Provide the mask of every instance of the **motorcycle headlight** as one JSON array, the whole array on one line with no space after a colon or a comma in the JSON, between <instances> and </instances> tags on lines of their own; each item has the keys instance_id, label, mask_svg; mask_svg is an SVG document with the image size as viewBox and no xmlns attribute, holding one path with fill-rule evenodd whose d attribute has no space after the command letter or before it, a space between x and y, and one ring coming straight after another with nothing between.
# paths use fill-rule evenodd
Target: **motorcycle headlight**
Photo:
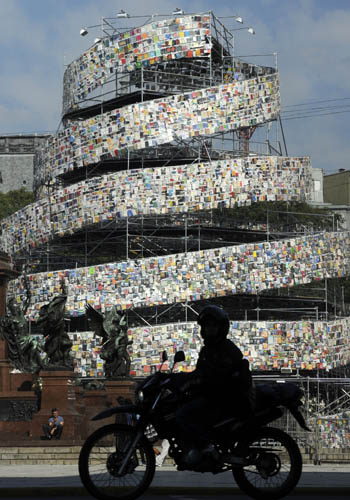
<instances>
[{"instance_id":1,"label":"motorcycle headlight","mask_svg":"<svg viewBox=\"0 0 350 500\"><path fill-rule=\"evenodd\" d=\"M138 398L140 402L143 402L144 400L144 394L142 390L138 391Z\"/></svg>"}]
</instances>

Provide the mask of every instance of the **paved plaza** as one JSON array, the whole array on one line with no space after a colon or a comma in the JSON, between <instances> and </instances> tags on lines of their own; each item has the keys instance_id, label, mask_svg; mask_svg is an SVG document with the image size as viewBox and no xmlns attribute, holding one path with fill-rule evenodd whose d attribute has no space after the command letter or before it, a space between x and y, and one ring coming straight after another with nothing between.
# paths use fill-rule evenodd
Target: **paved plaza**
<instances>
[{"instance_id":1,"label":"paved plaza","mask_svg":"<svg viewBox=\"0 0 350 500\"><path fill-rule=\"evenodd\" d=\"M84 494L84 490L78 474L78 465L42 465L0 465L0 495L4 496L7 492L14 496L17 491L20 496L25 489L27 494L39 494L39 490L46 490L51 494L72 494L72 490L77 494ZM172 466L157 468L151 488L170 488L181 491L185 489L194 490L217 490L238 489L230 472L216 475L209 473L203 474L191 472L179 472ZM342 493L346 492L350 493L350 465L304 465L303 473L297 489L301 491L306 490L317 491L324 493L331 491Z\"/></svg>"}]
</instances>

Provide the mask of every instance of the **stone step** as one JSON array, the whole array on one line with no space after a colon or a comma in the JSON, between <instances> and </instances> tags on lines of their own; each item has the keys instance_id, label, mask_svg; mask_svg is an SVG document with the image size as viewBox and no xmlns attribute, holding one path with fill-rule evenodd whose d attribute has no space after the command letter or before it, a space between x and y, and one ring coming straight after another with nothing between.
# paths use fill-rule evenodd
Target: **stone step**
<instances>
[{"instance_id":1,"label":"stone step","mask_svg":"<svg viewBox=\"0 0 350 500\"><path fill-rule=\"evenodd\" d=\"M58 465L76 465L78 462L79 454L81 449L81 445L65 446L58 446L54 443L44 441L39 445L31 446L0 446L0 465L35 465L39 464Z\"/></svg>"},{"instance_id":2,"label":"stone step","mask_svg":"<svg viewBox=\"0 0 350 500\"><path fill-rule=\"evenodd\" d=\"M63 455L57 455L54 453L41 453L38 451L35 453L0 453L0 460L4 460L11 459L11 460L18 459L27 459L40 460L38 459L48 460L52 459L53 460L57 458L60 459L75 459L79 457L79 453L68 453Z\"/></svg>"},{"instance_id":3,"label":"stone step","mask_svg":"<svg viewBox=\"0 0 350 500\"><path fill-rule=\"evenodd\" d=\"M0 446L0 455L3 453L14 453L18 454L25 453L23 454L34 453L47 453L49 454L54 453L58 455L70 453L80 453L81 446L60 447L56 446L47 446L42 444L40 447L24 446L26 447L10 446Z\"/></svg>"},{"instance_id":4,"label":"stone step","mask_svg":"<svg viewBox=\"0 0 350 500\"><path fill-rule=\"evenodd\" d=\"M14 460L0 460L0 466L3 465L40 465L44 464L49 465L77 465L78 463L78 459L70 460L71 459L62 460L64 459L38 460L29 459L23 460L16 459Z\"/></svg>"}]
</instances>

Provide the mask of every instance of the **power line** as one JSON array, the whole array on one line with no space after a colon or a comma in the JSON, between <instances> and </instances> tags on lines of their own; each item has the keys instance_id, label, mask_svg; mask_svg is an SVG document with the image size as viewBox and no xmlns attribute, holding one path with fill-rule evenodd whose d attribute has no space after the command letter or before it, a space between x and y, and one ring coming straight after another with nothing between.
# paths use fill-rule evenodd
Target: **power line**
<instances>
[{"instance_id":1,"label":"power line","mask_svg":"<svg viewBox=\"0 0 350 500\"><path fill-rule=\"evenodd\" d=\"M344 101L350 101L350 97L343 97L339 98L332 98L313 100L308 101L308 102L292 104L292 105L281 106L281 117L285 121L289 120L302 119L323 116L329 116L338 114L342 114L350 112L350 104L345 103ZM329 103L340 103L333 105L326 105ZM337 110L341 109L341 111Z\"/></svg>"},{"instance_id":2,"label":"power line","mask_svg":"<svg viewBox=\"0 0 350 500\"><path fill-rule=\"evenodd\" d=\"M330 111L330 110L342 108L343 109L350 108L350 104L348 105L326 106L327 107L312 107L305 109L299 110L301 109L294 110L282 111L282 114L303 113L305 112L320 111Z\"/></svg>"},{"instance_id":3,"label":"power line","mask_svg":"<svg viewBox=\"0 0 350 500\"><path fill-rule=\"evenodd\" d=\"M310 100L309 102L303 103L294 104L290 105L285 105L281 107L283 108L293 107L300 106L306 106L315 104L319 103L328 102L341 101L346 100L350 100L350 97L344 97L342 98L337 98L318 100Z\"/></svg>"},{"instance_id":4,"label":"power line","mask_svg":"<svg viewBox=\"0 0 350 500\"><path fill-rule=\"evenodd\" d=\"M281 117L284 121L291 120L299 120L307 118L312 118L322 116L328 116L347 113L350 113L350 105L344 101L350 101L350 97L339 97L337 98L323 99L313 100L306 102L294 104L290 104L286 106L281 106ZM327 103L340 103L338 104L330 105Z\"/></svg>"},{"instance_id":5,"label":"power line","mask_svg":"<svg viewBox=\"0 0 350 500\"><path fill-rule=\"evenodd\" d=\"M349 113L350 112L350 108L349 110L334 112L320 113L316 113L304 115L297 116L291 117L283 117L283 121L293 120L298 119L309 118L321 116L332 115L347 113Z\"/></svg>"}]
</instances>

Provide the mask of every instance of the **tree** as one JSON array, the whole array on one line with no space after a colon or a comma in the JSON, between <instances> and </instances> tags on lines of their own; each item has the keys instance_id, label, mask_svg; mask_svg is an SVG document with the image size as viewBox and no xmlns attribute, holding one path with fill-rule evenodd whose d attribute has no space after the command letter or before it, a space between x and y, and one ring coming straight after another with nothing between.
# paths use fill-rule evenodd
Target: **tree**
<instances>
[{"instance_id":1,"label":"tree","mask_svg":"<svg viewBox=\"0 0 350 500\"><path fill-rule=\"evenodd\" d=\"M0 193L0 219L7 217L31 203L34 202L34 193L27 191L23 188L22 188L18 190L13 190L6 193Z\"/></svg>"}]
</instances>

